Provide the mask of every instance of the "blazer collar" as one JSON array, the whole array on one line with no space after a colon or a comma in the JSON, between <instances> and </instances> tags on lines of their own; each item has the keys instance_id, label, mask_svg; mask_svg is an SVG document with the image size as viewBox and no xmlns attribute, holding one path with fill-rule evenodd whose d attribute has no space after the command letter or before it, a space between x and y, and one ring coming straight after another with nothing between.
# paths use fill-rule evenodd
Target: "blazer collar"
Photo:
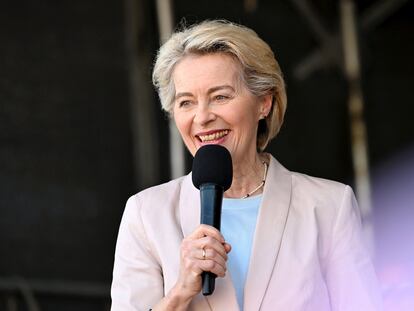
<instances>
[{"instance_id":1,"label":"blazer collar","mask_svg":"<svg viewBox=\"0 0 414 311\"><path fill-rule=\"evenodd\" d=\"M291 174L273 157L269 155L270 161L262 201L258 216L250 261L249 269L246 281L244 295L244 310L259 310L269 282L278 254L288 214L291 195ZM200 223L200 202L199 191L192 185L191 173L184 178L181 191L179 207L180 209L180 218L182 230L185 237L195 230ZM239 311L234 287L228 272L225 277L216 279L216 289L213 295L204 297L212 310L220 310ZM204 300L200 293L196 300Z\"/></svg>"},{"instance_id":2,"label":"blazer collar","mask_svg":"<svg viewBox=\"0 0 414 311\"><path fill-rule=\"evenodd\" d=\"M291 198L292 184L291 173L286 169L274 158L270 156L269 168L263 193L262 201L257 220L254 238L244 293L244 306L245 310L259 310L274 269L278 255L288 215Z\"/></svg>"}]
</instances>

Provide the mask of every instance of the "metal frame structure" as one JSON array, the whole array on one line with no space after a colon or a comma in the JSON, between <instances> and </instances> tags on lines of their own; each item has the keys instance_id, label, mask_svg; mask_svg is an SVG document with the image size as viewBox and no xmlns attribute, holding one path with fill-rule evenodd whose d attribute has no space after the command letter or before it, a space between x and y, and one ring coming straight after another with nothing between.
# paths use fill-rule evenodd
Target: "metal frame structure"
<instances>
[{"instance_id":1,"label":"metal frame structure","mask_svg":"<svg viewBox=\"0 0 414 311\"><path fill-rule=\"evenodd\" d=\"M170 119L169 124L170 157L171 175L171 179L177 178L185 174L185 156L184 152L185 150L180 136L173 120ZM174 20L173 16L171 0L156 0L157 16L159 32L160 44L164 43L171 35L173 31Z\"/></svg>"},{"instance_id":2,"label":"metal frame structure","mask_svg":"<svg viewBox=\"0 0 414 311\"><path fill-rule=\"evenodd\" d=\"M359 34L357 24L360 26L361 31L367 32L372 30L409 0L381 0L365 11L358 21L354 0L341 0L339 5L340 15L340 33L332 34L326 30L312 9L307 0L291 0L301 15L307 22L310 28L320 45L318 49L312 52L295 67L294 76L299 80L304 80L313 72L323 67L332 66L338 67L346 79L348 86L348 107L350 122L353 165L355 180L356 194L360 205L363 223L364 236L373 256L375 252L373 237L371 187L369 168L368 141L366 130L366 125L363 113L364 109L364 103L360 67L360 59L358 43Z\"/></svg>"}]
</instances>

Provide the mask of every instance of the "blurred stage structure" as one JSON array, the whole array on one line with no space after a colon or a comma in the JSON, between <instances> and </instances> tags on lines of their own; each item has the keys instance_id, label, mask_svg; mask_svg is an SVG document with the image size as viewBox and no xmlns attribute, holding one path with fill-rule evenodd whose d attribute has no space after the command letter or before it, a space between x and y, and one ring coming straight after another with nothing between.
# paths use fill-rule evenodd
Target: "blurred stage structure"
<instances>
[{"instance_id":1,"label":"blurred stage structure","mask_svg":"<svg viewBox=\"0 0 414 311\"><path fill-rule=\"evenodd\" d=\"M82 298L93 299L103 306L101 310L110 310L110 302L109 298L110 290L108 284L104 284L80 282L57 281L43 280L28 280L20 278L0 278L0 292L5 301L6 311L16 311L21 310L22 305L26 306L27 311L39 311L43 310L40 306L36 297L38 295L58 297L68 297L77 299Z\"/></svg>"}]
</instances>

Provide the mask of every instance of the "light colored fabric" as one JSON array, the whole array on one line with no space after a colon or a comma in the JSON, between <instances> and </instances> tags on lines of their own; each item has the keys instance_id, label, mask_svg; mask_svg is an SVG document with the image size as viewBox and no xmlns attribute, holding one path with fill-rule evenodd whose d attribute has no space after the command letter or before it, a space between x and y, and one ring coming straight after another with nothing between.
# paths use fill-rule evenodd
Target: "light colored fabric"
<instances>
[{"instance_id":1,"label":"light colored fabric","mask_svg":"<svg viewBox=\"0 0 414 311\"><path fill-rule=\"evenodd\" d=\"M228 256L227 267L230 274L235 291L239 307L243 310L244 287L248 269L257 216L262 197L262 194L244 199L224 199L222 206L221 231L227 243L232 244L232 249Z\"/></svg>"},{"instance_id":2,"label":"light colored fabric","mask_svg":"<svg viewBox=\"0 0 414 311\"><path fill-rule=\"evenodd\" d=\"M350 187L334 182L288 171L271 156L268 173L258 217L244 293L244 310L249 311L299 311L332 310L337 311L381 311L380 297L372 265L362 242L360 218L356 201ZM174 285L178 276L181 239L188 235L200 224L200 206L199 191L192 185L191 174L174 181L142 191L129 199L121 222L115 255L112 289L112 311L147 310L158 302ZM189 307L190 311L238 311L235 291L228 273L225 278L217 278L214 295L205 297L200 294L195 297Z\"/></svg>"}]
</instances>

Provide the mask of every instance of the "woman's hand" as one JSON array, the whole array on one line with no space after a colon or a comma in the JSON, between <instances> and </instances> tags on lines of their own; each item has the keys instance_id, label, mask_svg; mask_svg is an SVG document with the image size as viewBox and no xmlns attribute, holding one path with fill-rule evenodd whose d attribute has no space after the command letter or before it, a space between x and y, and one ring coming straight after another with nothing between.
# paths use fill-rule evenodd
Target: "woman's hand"
<instances>
[{"instance_id":1,"label":"woman's hand","mask_svg":"<svg viewBox=\"0 0 414 311\"><path fill-rule=\"evenodd\" d=\"M231 246L225 242L224 238L220 232L214 227L206 225L200 225L196 230L182 241L181 248L181 259L179 279L176 284L176 288L179 288L184 293L192 297L199 293L201 289L201 275L204 271L213 273L219 277L224 277L226 270L227 253L231 251Z\"/></svg>"},{"instance_id":2,"label":"woman's hand","mask_svg":"<svg viewBox=\"0 0 414 311\"><path fill-rule=\"evenodd\" d=\"M168 308L160 308L159 310L172 310L186 310L193 297L201 291L202 285L201 274L204 272L211 272L220 277L224 277L226 270L227 253L231 251L231 246L225 241L221 233L214 227L206 225L200 225L198 228L182 241L180 255L180 270L179 277L175 285L164 299L165 306L168 305Z\"/></svg>"}]
</instances>

